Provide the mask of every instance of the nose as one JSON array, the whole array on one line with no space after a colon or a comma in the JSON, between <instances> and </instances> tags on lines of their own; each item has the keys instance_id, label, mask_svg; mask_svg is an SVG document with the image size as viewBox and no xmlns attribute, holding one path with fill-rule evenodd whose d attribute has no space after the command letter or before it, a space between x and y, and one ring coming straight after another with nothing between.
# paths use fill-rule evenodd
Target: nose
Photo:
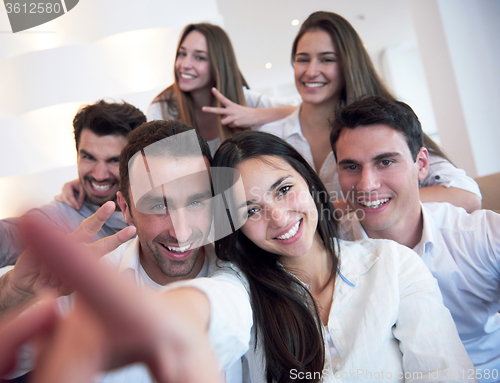
<instances>
[{"instance_id":1,"label":"nose","mask_svg":"<svg viewBox=\"0 0 500 383\"><path fill-rule=\"evenodd\" d=\"M191 68L192 66L192 60L190 55L186 55L186 56L181 57L181 64L180 62L181 68Z\"/></svg>"},{"instance_id":2,"label":"nose","mask_svg":"<svg viewBox=\"0 0 500 383\"><path fill-rule=\"evenodd\" d=\"M306 74L307 76L312 77L316 77L319 73L319 67L317 61L313 59L313 60L310 61L307 67Z\"/></svg>"},{"instance_id":3,"label":"nose","mask_svg":"<svg viewBox=\"0 0 500 383\"><path fill-rule=\"evenodd\" d=\"M269 219L270 226L273 228L281 228L286 226L288 221L288 216L287 211L288 210L276 205L274 206L273 206L268 209Z\"/></svg>"},{"instance_id":4,"label":"nose","mask_svg":"<svg viewBox=\"0 0 500 383\"><path fill-rule=\"evenodd\" d=\"M102 181L108 178L109 178L110 173L106 163L102 162L99 161L95 166L92 173L92 177L96 180L98 181Z\"/></svg>"},{"instance_id":5,"label":"nose","mask_svg":"<svg viewBox=\"0 0 500 383\"><path fill-rule=\"evenodd\" d=\"M360 191L368 193L380 188L380 182L379 178L374 170L366 167L361 170L360 177L357 183L357 191Z\"/></svg>"},{"instance_id":6,"label":"nose","mask_svg":"<svg viewBox=\"0 0 500 383\"><path fill-rule=\"evenodd\" d=\"M170 213L170 217L172 222L172 226L169 234L177 239L178 243L181 244L185 243L191 236L193 231L192 230L194 223L190 221L190 215L186 213L185 209L181 208L182 209L175 210Z\"/></svg>"}]
</instances>

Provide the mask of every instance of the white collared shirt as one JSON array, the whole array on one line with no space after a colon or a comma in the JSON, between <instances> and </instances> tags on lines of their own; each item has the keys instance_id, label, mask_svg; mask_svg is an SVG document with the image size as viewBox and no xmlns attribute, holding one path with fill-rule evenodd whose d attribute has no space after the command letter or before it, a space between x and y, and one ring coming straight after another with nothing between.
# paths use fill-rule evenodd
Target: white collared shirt
<instances>
[{"instance_id":1,"label":"white collared shirt","mask_svg":"<svg viewBox=\"0 0 500 383\"><path fill-rule=\"evenodd\" d=\"M438 281L445 305L451 312L461 339L477 369L481 369L483 375L485 370L496 371L498 375L493 380L481 379L482 382L500 380L500 295L500 215L488 210L479 210L469 215L465 210L446 203L424 203L422 207L424 226L421 240L414 249ZM341 238L356 240L368 237L354 214L344 218L341 224Z\"/></svg>"},{"instance_id":2,"label":"white collared shirt","mask_svg":"<svg viewBox=\"0 0 500 383\"><path fill-rule=\"evenodd\" d=\"M306 160L313 169L315 169L326 188L330 196L332 202L343 197L338 177L336 160L333 152L330 152L319 170L315 168L311 148L307 140L302 133L299 116L300 107L296 111L285 118L262 126L259 130L265 132L273 134L283 139L295 148ZM453 187L465 190L475 194L481 197L481 193L477 184L473 179L467 176L464 170L457 168L444 158L429 153L429 170L427 175L420 183L420 187L437 186Z\"/></svg>"},{"instance_id":3,"label":"white collared shirt","mask_svg":"<svg viewBox=\"0 0 500 383\"><path fill-rule=\"evenodd\" d=\"M453 379L450 372L459 371L465 375L474 368L461 343L448 310L444 307L437 283L423 263L413 251L392 241L380 240L370 240L356 243L341 241L340 264L327 329L337 353L334 366L325 365L327 372L323 376L325 382L377 381L392 382L401 381L407 372L406 381L425 382L440 380L449 382L456 381L476 381L460 377ZM210 331L210 336L219 356L230 354L236 357L234 345L220 340L233 332L237 334L246 332L250 339L250 332L246 325L253 319L247 281L232 264L225 264L208 278L197 279L181 283L201 289L208 296L211 304L211 316L210 327L225 328L224 332ZM263 350L260 343L255 350L255 328L252 328L250 345L245 356L248 363L249 377L253 383L265 382L265 367ZM328 355L333 356L329 346ZM235 318L228 322L228 316Z\"/></svg>"}]
</instances>

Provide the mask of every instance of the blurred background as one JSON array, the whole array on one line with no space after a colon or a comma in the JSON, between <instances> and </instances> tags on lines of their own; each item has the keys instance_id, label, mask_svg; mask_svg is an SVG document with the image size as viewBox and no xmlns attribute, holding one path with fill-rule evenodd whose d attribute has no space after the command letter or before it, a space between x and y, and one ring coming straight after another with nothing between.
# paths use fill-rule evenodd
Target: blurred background
<instances>
[{"instance_id":1,"label":"blurred background","mask_svg":"<svg viewBox=\"0 0 500 383\"><path fill-rule=\"evenodd\" d=\"M66 181L76 178L76 153L72 131L72 120L79 106L104 98L132 103L146 113L149 104L158 93L173 82L173 66L179 33L187 23L207 21L219 25L225 29L232 41L240 68L251 88L281 99L297 98L290 58L291 44L301 24L310 13L319 10L336 12L345 17L359 33L380 75L395 94L414 108L428 134L442 146L453 162L474 177L500 172L500 131L496 116L500 103L500 72L497 68L500 58L500 0L249 0L80 0L76 7L63 16L40 26L13 35L3 3L0 10L0 218L21 214L27 209L50 201Z\"/></svg>"}]
</instances>

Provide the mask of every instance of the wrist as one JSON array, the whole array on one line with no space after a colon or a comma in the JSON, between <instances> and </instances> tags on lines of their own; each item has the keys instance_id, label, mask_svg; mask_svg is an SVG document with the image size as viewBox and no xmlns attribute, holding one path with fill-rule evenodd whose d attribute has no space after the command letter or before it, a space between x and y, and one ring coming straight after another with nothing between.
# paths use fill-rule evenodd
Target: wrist
<instances>
[{"instance_id":1,"label":"wrist","mask_svg":"<svg viewBox=\"0 0 500 383\"><path fill-rule=\"evenodd\" d=\"M22 290L18 288L13 284L11 279L14 272L12 269L0 278L0 317L14 309L19 307L33 298L35 295L34 293Z\"/></svg>"}]
</instances>

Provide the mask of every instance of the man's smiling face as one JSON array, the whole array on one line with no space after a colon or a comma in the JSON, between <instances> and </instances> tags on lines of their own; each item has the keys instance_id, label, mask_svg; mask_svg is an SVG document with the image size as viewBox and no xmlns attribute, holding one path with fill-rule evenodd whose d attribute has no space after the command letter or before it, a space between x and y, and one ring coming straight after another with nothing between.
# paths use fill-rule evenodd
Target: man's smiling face
<instances>
[{"instance_id":1,"label":"man's smiling face","mask_svg":"<svg viewBox=\"0 0 500 383\"><path fill-rule=\"evenodd\" d=\"M414 162L404 135L400 132L385 125L372 125L372 126L343 129L336 144L336 150L339 180L343 192L346 197L351 208L356 211L368 236L375 238L393 238L395 234L400 233L409 227L414 223L408 217L410 212L419 211L419 192L418 181L424 178L427 172L428 164L428 154L426 148L421 148Z\"/></svg>"},{"instance_id":2,"label":"man's smiling face","mask_svg":"<svg viewBox=\"0 0 500 383\"><path fill-rule=\"evenodd\" d=\"M120 195L119 202L128 222L135 224L140 242L140 251L141 263L148 274L156 283L165 284L178 279L194 278L199 272L203 264L204 257L200 257L202 246L206 244L210 232L212 219L211 204L212 194L209 173L209 162L203 157L185 157L181 158L148 156L147 161L149 173L162 182L159 186L141 196L137 201L131 201L130 206L123 205L124 199ZM132 177L135 172L141 171L139 167L141 155L134 162L130 170Z\"/></svg>"},{"instance_id":3,"label":"man's smiling face","mask_svg":"<svg viewBox=\"0 0 500 383\"><path fill-rule=\"evenodd\" d=\"M110 200L116 200L116 194L120 187L119 176L119 160L120 152L126 144L127 140L124 136L116 135L111 135L99 136L88 129L83 129L80 137L78 149L78 167L79 179L87 199L92 203L96 205L101 205Z\"/></svg>"}]
</instances>

